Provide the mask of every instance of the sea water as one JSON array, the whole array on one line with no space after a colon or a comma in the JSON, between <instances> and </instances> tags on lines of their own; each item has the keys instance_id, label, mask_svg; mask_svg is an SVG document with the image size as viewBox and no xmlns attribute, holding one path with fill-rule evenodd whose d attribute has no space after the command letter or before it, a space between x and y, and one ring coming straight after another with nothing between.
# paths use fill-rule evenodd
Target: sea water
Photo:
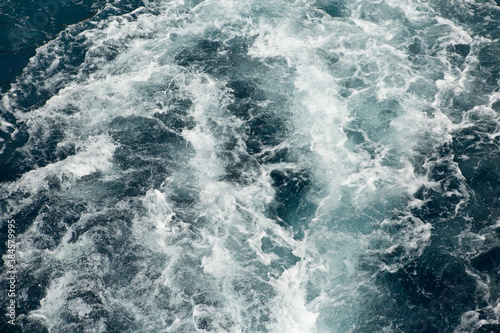
<instances>
[{"instance_id":1,"label":"sea water","mask_svg":"<svg viewBox=\"0 0 500 333\"><path fill-rule=\"evenodd\" d=\"M0 153L1 175L0 195L3 263L1 282L2 332L258 332L291 333L454 332L500 332L500 8L497 2L478 0L245 0L131 0L85 1L5 2L2 6L2 72ZM8 229L15 225L15 266L9 266ZM11 267L16 269L15 297L7 297ZM9 324L8 307L12 298L16 303L15 325Z\"/></svg>"}]
</instances>

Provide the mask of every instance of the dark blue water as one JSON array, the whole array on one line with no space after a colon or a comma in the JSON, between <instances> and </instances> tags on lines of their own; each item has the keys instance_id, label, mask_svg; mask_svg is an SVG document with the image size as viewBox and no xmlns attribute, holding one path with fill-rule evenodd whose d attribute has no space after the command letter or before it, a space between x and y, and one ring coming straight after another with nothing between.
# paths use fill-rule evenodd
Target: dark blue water
<instances>
[{"instance_id":1,"label":"dark blue water","mask_svg":"<svg viewBox=\"0 0 500 333\"><path fill-rule=\"evenodd\" d=\"M51 0L26 2L4 1L0 6L0 182L2 276L0 332L193 332L360 333L389 332L500 333L500 7L495 1L333 1L329 0L213 1L108 1ZM16 268L14 295L9 293L11 268ZM15 228L16 251L9 247L9 230ZM15 306L15 320L8 316L11 299Z\"/></svg>"}]
</instances>

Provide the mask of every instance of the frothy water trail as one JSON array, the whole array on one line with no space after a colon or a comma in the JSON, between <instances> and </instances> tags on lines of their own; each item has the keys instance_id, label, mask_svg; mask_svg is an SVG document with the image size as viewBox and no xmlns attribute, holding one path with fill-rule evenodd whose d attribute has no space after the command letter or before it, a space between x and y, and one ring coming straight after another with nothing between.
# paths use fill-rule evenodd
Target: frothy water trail
<instances>
[{"instance_id":1,"label":"frothy water trail","mask_svg":"<svg viewBox=\"0 0 500 333\"><path fill-rule=\"evenodd\" d=\"M222 1L147 1L126 11L109 4L89 19L66 28L58 37L39 48L10 91L2 95L2 220L15 219L19 225L18 240L20 327L25 332L481 332L498 329L500 314L498 279L498 204L499 62L493 58L499 48L498 33L493 27L500 14L496 4L454 1L433 4L415 1ZM481 26L472 20L477 17L489 17ZM452 2L465 12L448 10Z\"/></svg>"}]
</instances>

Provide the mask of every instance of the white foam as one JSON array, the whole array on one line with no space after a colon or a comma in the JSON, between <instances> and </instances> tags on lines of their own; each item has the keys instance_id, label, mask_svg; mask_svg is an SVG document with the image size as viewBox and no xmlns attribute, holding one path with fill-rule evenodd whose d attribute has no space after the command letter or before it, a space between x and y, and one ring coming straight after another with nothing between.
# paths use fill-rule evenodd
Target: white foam
<instances>
[{"instance_id":1,"label":"white foam","mask_svg":"<svg viewBox=\"0 0 500 333\"><path fill-rule=\"evenodd\" d=\"M239 332L265 330L276 332L343 332L356 330L356 315L373 305L364 290L377 293L369 274L358 266L362 254L391 254L402 247L401 262L394 264L376 263L383 269L393 272L420 255L429 243L432 230L430 224L412 217L409 210L426 202L411 197L421 186L437 189L439 185L417 171L411 162L423 151L430 151L452 140L452 132L471 123L452 121L445 107L452 95L464 91L477 59L470 55L463 70L451 69L444 53L448 45L475 43L469 32L449 20L440 19L426 4L392 0L382 4L384 19L371 19L362 14L378 3L356 2L351 5L352 19L329 18L325 13L319 19L304 19L304 2L272 2L204 1L186 13L183 0L158 5L161 9L157 16L137 11L138 18L112 17L81 33L89 48L84 63L73 77L55 70L60 61L57 40L38 50L37 57L51 56L44 85L50 89L65 81L64 88L47 101L47 105L29 115L30 134L56 123L65 131L61 146L76 142L76 154L24 174L20 180L8 185L10 193L20 190L35 194L49 187L48 177L58 177L67 196L82 177L98 173L111 180L119 173L111 161L118 145L105 133L115 117L141 116L151 118L161 105L169 105L171 96L188 98L194 103L187 112L196 125L180 133L186 141L187 161L166 178L160 188L152 189L138 200L146 210L135 212L130 227L130 243L143 252L137 254L145 263L160 260L159 277L154 278L143 264L129 286L108 286L109 304L121 303L145 329L170 331L193 330L199 321L211 316L218 331ZM235 155L245 153L244 121L230 114L226 107L235 100L225 82L193 68L183 68L171 60L179 51L213 33L231 37L255 37L247 55L269 67L265 78L251 72L260 88L268 94L279 94L288 100L275 112L287 122L287 138L278 146L265 149L288 148L291 161L248 167L248 183L239 184L224 180L227 165L222 146L229 140L236 139ZM55 250L36 250L30 247L38 226L36 221L23 239L20 256L31 265L40 257L45 265L72 267L52 280L40 308L29 315L43 319L53 331L64 324L59 314L65 307L78 318L84 318L91 308L79 298L68 301L68 294L79 277L78 259L90 257L96 260L105 274L110 269L106 257L93 257L94 239L85 233L74 242L72 233L96 215L108 212L90 204L87 212L68 230ZM305 171L311 179L311 190L304 199L317 207L307 221L305 237L295 240L290 229L269 218L267 210L276 195L270 173L275 170ZM407 48L415 37L424 38L429 32L437 39L437 56L420 55L430 68L419 68L410 60ZM160 287L168 287L171 293L170 307L193 306L186 314L179 311L168 325L169 312L153 303ZM431 87L429 93L409 93L411 82L423 82ZM203 292L216 295L214 304L194 303ZM192 194L194 199L183 206L174 199L179 192ZM127 212L132 203L125 198L109 209ZM389 224L403 227L401 234L393 235L379 231ZM493 116L492 103L500 98L491 96L488 107L478 107L474 110ZM362 142L352 143L347 130L362 132ZM271 11L270 17L253 17L260 5ZM283 69L265 62L277 58L287 61ZM114 46L121 51L113 61L105 58ZM96 320L91 329L105 332L105 323ZM62 112L69 102L78 110L69 115ZM417 32L412 36L405 25L407 18ZM12 109L13 104L5 94L1 102ZM436 110L432 118L424 112L431 106ZM380 239L384 241L379 249L369 245ZM13 125L1 122L1 129L10 130ZM388 219L395 212L402 213L400 218ZM392 119L382 119L388 109ZM459 191L443 195L465 195Z\"/></svg>"},{"instance_id":2,"label":"white foam","mask_svg":"<svg viewBox=\"0 0 500 333\"><path fill-rule=\"evenodd\" d=\"M111 159L116 146L107 135L99 135L101 136L90 137L87 142L81 143L81 146L76 148L81 151L75 155L70 156L64 160L53 163L41 168L36 169L28 172L23 175L20 180L9 185L9 190L11 193L15 191L26 191L35 194L43 189L48 189L48 182L51 176L55 176L59 178L64 187L70 187L75 180L96 172L107 172L112 166Z\"/></svg>"},{"instance_id":3,"label":"white foam","mask_svg":"<svg viewBox=\"0 0 500 333\"><path fill-rule=\"evenodd\" d=\"M274 283L279 295L276 300L273 315L276 319L277 323L271 327L272 331L282 333L288 332L295 333L307 333L316 331L316 321L319 314L309 310L305 300L306 294L304 282L307 281L309 267L307 260L303 260L290 269L284 271L278 280Z\"/></svg>"}]
</instances>

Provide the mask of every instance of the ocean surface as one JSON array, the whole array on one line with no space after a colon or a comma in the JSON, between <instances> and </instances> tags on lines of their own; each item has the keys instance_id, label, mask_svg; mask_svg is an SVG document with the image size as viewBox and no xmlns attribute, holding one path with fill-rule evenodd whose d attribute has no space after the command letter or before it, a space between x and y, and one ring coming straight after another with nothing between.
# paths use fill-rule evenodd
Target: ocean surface
<instances>
[{"instance_id":1,"label":"ocean surface","mask_svg":"<svg viewBox=\"0 0 500 333\"><path fill-rule=\"evenodd\" d=\"M0 332L53 333L101 332L360 333L500 333L500 0L210 0L3 0L0 5L0 252L3 258L0 273Z\"/></svg>"}]
</instances>

